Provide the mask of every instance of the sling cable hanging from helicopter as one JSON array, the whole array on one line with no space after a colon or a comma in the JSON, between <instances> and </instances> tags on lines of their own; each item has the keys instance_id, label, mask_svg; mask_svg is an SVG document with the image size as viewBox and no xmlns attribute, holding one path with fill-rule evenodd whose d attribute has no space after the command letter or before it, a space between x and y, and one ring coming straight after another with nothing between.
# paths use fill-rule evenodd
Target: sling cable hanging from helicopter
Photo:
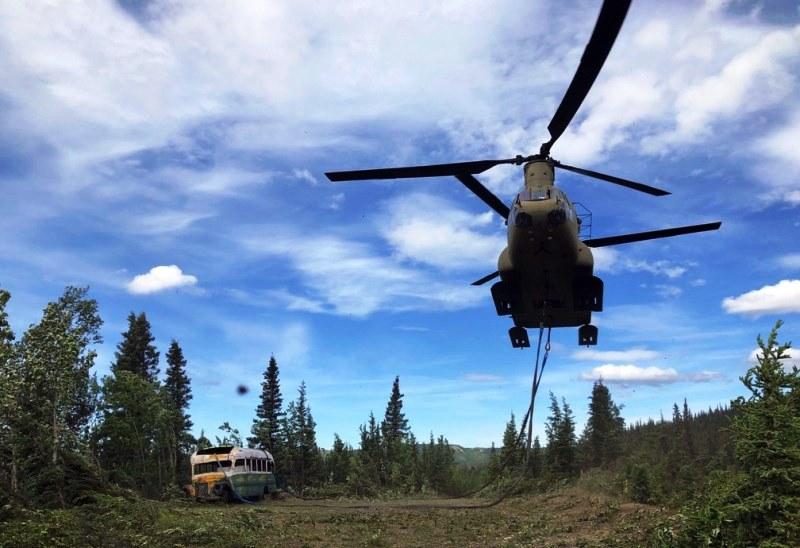
<instances>
[{"instance_id":1,"label":"sling cable hanging from helicopter","mask_svg":"<svg viewBox=\"0 0 800 548\"><path fill-rule=\"evenodd\" d=\"M552 327L547 326L547 337L545 345L545 352L541 362L539 360L543 337L545 327L543 321L540 325L536 357L532 382L530 403L527 415L527 448L525 460L527 464L531 452L533 437L532 427L533 423L533 415L535 400L543 372L548 359L551 348L551 335Z\"/></svg>"}]
</instances>

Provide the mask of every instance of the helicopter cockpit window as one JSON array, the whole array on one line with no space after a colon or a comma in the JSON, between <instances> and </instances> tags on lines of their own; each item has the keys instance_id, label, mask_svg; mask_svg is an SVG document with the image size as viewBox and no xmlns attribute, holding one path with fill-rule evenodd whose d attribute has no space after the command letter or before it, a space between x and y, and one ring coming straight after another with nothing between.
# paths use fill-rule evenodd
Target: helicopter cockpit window
<instances>
[{"instance_id":1,"label":"helicopter cockpit window","mask_svg":"<svg viewBox=\"0 0 800 548\"><path fill-rule=\"evenodd\" d=\"M517 197L517 201L540 201L549 199L550 197L549 189L542 189L524 190L519 193Z\"/></svg>"}]
</instances>

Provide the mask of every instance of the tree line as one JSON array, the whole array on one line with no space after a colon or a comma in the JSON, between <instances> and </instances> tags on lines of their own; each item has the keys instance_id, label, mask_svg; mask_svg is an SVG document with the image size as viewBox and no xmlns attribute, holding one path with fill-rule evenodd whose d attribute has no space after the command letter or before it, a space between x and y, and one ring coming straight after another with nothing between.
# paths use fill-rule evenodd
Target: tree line
<instances>
[{"instance_id":1,"label":"tree line","mask_svg":"<svg viewBox=\"0 0 800 548\"><path fill-rule=\"evenodd\" d=\"M359 429L358 447L350 447L336 433L331 450L320 449L305 383L299 385L296 398L284 406L277 360L272 355L264 371L258 405L247 439L225 421L215 442L266 448L274 455L279 486L299 492L310 490L367 496L389 492L405 493L432 492L456 494L504 477L522 477L526 488L536 490L575 481L641 502L685 507L676 519L657 533L664 545L755 545L767 538L776 546L800 545L800 371L786 365L789 345L777 343L778 323L765 341L758 337L759 360L741 379L749 395L717 408L693 412L687 401L673 406L671 417L626 425L622 410L603 381L595 381L588 399L586 427L578 435L571 404L550 393L544 445L536 437L529 452L521 437L513 413L507 423L499 452L492 447L487 465L456 466L453 449L443 435L418 442L405 416L399 376L394 379L382 419L371 412ZM188 410L192 395L186 360L178 341L172 340L166 355L166 370L160 375L158 354L146 315L130 313L109 374L98 380L92 369L98 356L92 346L102 342L97 302L88 296L88 288L67 287L61 297L44 308L41 319L16 338L5 311L11 295L0 287L0 452L0 509L10 500L45 506L75 505L112 485L131 489L149 498L169 495L190 479L188 459L192 451L212 444L203 431L195 439Z\"/></svg>"},{"instance_id":2,"label":"tree line","mask_svg":"<svg viewBox=\"0 0 800 548\"><path fill-rule=\"evenodd\" d=\"M276 461L276 475L280 486L301 492L311 487L331 486L361 495L392 488L408 492L426 489L441 490L451 487L454 463L451 447L443 436L418 444L402 411L402 394L396 377L383 421L378 422L372 413L360 430L360 446L355 450L335 434L332 451L323 451L316 442L316 427L304 382L299 386L296 398L284 406L276 357L268 359L249 437L244 441L239 431L226 421L219 428L221 435L212 442L203 431L194 438L188 408L193 393L182 348L173 338L166 354L167 367L162 377L159 367L160 358L146 313L130 313L108 374L99 380L93 370L97 356L93 346L102 342L97 301L88 296L88 288L67 287L59 299L47 305L39 322L30 326L18 341L11 329L6 310L11 295L0 288L0 450L6 457L0 461L0 502L8 498L40 506L63 506L75 504L110 485L129 489L151 498L169 496L190 481L189 457L193 451L215 444L247 445L270 450Z\"/></svg>"}]
</instances>

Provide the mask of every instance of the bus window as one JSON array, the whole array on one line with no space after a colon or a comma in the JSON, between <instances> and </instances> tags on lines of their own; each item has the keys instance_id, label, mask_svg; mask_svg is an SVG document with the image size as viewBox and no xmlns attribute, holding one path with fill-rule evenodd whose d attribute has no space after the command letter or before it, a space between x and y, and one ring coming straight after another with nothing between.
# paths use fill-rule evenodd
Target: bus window
<instances>
[{"instance_id":1,"label":"bus window","mask_svg":"<svg viewBox=\"0 0 800 548\"><path fill-rule=\"evenodd\" d=\"M272 472L274 469L274 461L270 460L268 460L267 463L267 470L268 472Z\"/></svg>"},{"instance_id":2,"label":"bus window","mask_svg":"<svg viewBox=\"0 0 800 548\"><path fill-rule=\"evenodd\" d=\"M220 467L226 469L231 467L231 463L232 464L230 460L224 460L219 462Z\"/></svg>"},{"instance_id":3,"label":"bus window","mask_svg":"<svg viewBox=\"0 0 800 548\"><path fill-rule=\"evenodd\" d=\"M206 463L202 463L194 465L194 475L209 473L217 471L219 467L218 462L208 462Z\"/></svg>"},{"instance_id":4,"label":"bus window","mask_svg":"<svg viewBox=\"0 0 800 548\"><path fill-rule=\"evenodd\" d=\"M244 459L236 459L235 464L236 467L243 467L245 463Z\"/></svg>"},{"instance_id":5,"label":"bus window","mask_svg":"<svg viewBox=\"0 0 800 548\"><path fill-rule=\"evenodd\" d=\"M263 472L266 471L265 463L265 459L259 459L259 471Z\"/></svg>"}]
</instances>

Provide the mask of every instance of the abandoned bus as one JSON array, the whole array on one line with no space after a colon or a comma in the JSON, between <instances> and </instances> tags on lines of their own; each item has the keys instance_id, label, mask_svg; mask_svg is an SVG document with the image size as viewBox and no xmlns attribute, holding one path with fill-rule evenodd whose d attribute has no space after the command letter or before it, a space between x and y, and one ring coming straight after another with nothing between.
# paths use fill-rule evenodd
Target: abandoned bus
<instances>
[{"instance_id":1,"label":"abandoned bus","mask_svg":"<svg viewBox=\"0 0 800 548\"><path fill-rule=\"evenodd\" d=\"M227 502L240 498L263 499L264 495L275 492L274 460L271 454L265 450L226 446L219 446L199 450L192 454L190 461L192 470L192 492L197 500L223 500Z\"/></svg>"}]
</instances>

